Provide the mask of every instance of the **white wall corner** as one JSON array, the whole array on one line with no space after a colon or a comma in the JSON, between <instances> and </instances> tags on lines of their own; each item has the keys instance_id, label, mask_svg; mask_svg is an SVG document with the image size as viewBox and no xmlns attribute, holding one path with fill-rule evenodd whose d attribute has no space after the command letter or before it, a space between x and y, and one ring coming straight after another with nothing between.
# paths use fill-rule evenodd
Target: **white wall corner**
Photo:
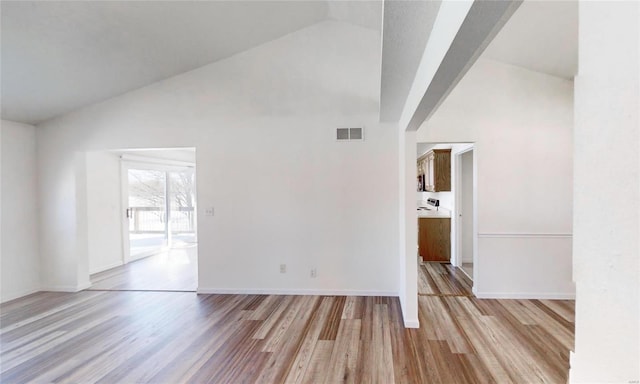
<instances>
[{"instance_id":1,"label":"white wall corner","mask_svg":"<svg viewBox=\"0 0 640 384\"><path fill-rule=\"evenodd\" d=\"M398 125L398 132L400 139L399 161L400 171L400 200L399 207L400 227L399 258L401 263L400 290L403 318L412 320L418 318L418 306L417 277L418 271L417 246L418 242L417 233L416 194L416 168L417 144L415 131L407 131Z\"/></svg>"},{"instance_id":2,"label":"white wall corner","mask_svg":"<svg viewBox=\"0 0 640 384\"><path fill-rule=\"evenodd\" d=\"M0 277L1 284L0 289L2 302L12 300L38 291L41 285L38 228L38 205L34 203L37 199L37 183L36 128L31 125L2 120L1 124L2 140L0 140L0 159L2 179L0 204L2 208L0 217L2 240L0 247L1 258Z\"/></svg>"}]
</instances>

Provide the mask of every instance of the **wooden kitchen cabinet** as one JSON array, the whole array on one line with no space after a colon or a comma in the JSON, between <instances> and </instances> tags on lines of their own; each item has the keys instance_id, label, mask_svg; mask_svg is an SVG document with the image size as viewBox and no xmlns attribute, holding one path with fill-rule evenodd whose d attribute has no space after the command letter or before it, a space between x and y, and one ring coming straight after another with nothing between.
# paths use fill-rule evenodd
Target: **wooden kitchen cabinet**
<instances>
[{"instance_id":1,"label":"wooden kitchen cabinet","mask_svg":"<svg viewBox=\"0 0 640 384\"><path fill-rule=\"evenodd\" d=\"M419 218L419 231L418 235L419 253L423 261L442 262L450 262L451 243L450 238L450 233L451 229L450 218Z\"/></svg>"},{"instance_id":2,"label":"wooden kitchen cabinet","mask_svg":"<svg viewBox=\"0 0 640 384\"><path fill-rule=\"evenodd\" d=\"M418 169L419 177L421 174L424 181L424 191L433 192L451 191L451 149L435 149L428 152L418 159Z\"/></svg>"}]
</instances>

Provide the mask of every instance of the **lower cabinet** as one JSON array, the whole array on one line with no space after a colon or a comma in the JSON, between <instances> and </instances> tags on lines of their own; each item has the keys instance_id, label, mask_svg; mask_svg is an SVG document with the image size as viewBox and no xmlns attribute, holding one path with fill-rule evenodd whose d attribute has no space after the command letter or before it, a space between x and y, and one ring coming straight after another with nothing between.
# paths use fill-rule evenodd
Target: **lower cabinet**
<instances>
[{"instance_id":1,"label":"lower cabinet","mask_svg":"<svg viewBox=\"0 0 640 384\"><path fill-rule=\"evenodd\" d=\"M451 229L450 218L419 218L419 231L418 235L419 249L419 253L424 261L446 262L450 262L451 243L450 234Z\"/></svg>"}]
</instances>

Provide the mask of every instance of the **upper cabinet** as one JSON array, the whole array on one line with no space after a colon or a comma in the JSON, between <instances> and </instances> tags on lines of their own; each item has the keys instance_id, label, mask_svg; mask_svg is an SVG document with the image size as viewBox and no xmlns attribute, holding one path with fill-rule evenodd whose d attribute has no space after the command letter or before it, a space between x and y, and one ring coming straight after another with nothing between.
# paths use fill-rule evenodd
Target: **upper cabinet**
<instances>
[{"instance_id":1,"label":"upper cabinet","mask_svg":"<svg viewBox=\"0 0 640 384\"><path fill-rule=\"evenodd\" d=\"M451 149L434 149L419 158L417 166L419 185L422 184L422 191L434 192L451 191Z\"/></svg>"}]
</instances>

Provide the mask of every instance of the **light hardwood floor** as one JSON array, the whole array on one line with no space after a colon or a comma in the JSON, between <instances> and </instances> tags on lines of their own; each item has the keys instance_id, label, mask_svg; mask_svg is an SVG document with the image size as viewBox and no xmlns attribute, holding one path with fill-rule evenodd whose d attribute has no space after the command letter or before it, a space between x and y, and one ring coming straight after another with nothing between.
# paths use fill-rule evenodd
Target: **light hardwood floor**
<instances>
[{"instance_id":1,"label":"light hardwood floor","mask_svg":"<svg viewBox=\"0 0 640 384\"><path fill-rule=\"evenodd\" d=\"M460 271L445 265L427 265L421 269L425 286L419 297L421 329L404 329L398 298L372 297L223 295L198 295L187 292L146 292L86 291L74 294L40 293L0 305L0 335L1 383L41 382L164 383L279 383L283 382L326 383L350 382L363 383L566 383L569 349L573 347L573 301L505 300L476 300L468 291L469 281Z\"/></svg>"},{"instance_id":2,"label":"light hardwood floor","mask_svg":"<svg viewBox=\"0 0 640 384\"><path fill-rule=\"evenodd\" d=\"M197 285L197 246L191 246L183 248L174 248L164 252L138 260L90 276L92 284L90 290L142 290L165 291L196 291Z\"/></svg>"}]
</instances>

